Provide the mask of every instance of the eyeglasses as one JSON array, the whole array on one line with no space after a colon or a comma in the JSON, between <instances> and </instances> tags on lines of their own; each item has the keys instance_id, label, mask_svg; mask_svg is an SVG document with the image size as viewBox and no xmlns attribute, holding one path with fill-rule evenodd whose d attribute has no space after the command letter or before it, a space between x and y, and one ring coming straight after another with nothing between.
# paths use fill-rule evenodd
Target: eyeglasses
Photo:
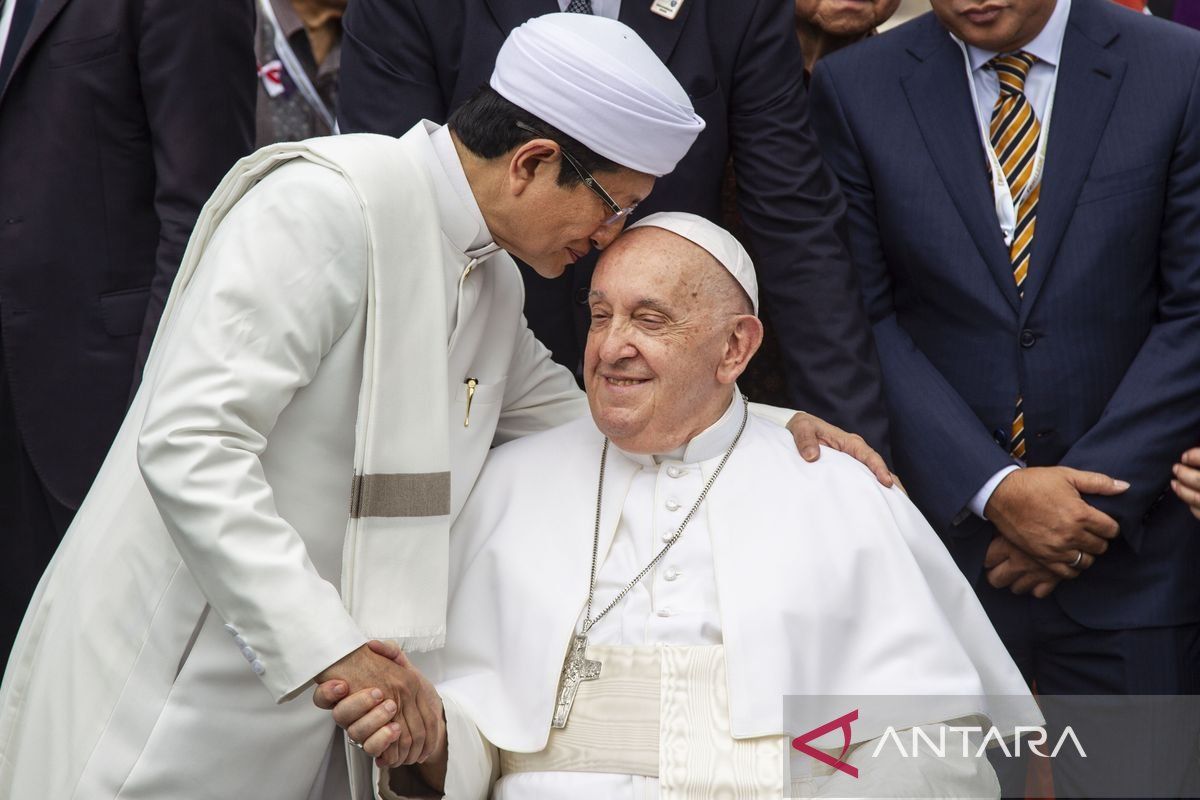
<instances>
[{"instance_id":1,"label":"eyeglasses","mask_svg":"<svg viewBox=\"0 0 1200 800\"><path fill-rule=\"evenodd\" d=\"M556 142L563 157L578 175L583 184L596 194L599 198L612 213L603 222L603 226L609 226L629 216L639 205L635 202L630 207L623 208L616 203L611 196L591 174L560 144ZM548 138L527 124L518 121L515 123L518 128L539 138Z\"/></svg>"}]
</instances>

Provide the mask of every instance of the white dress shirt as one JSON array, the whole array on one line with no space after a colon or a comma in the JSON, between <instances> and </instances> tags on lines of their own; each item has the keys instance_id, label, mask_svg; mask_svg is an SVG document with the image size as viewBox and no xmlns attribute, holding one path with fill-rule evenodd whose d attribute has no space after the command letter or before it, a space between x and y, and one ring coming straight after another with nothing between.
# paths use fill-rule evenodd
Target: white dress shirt
<instances>
[{"instance_id":1,"label":"white dress shirt","mask_svg":"<svg viewBox=\"0 0 1200 800\"><path fill-rule=\"evenodd\" d=\"M10 32L13 17L17 0L0 0L0 34L0 62L2 62Z\"/></svg>"},{"instance_id":2,"label":"white dress shirt","mask_svg":"<svg viewBox=\"0 0 1200 800\"><path fill-rule=\"evenodd\" d=\"M621 0L592 0L593 15L602 16L612 19L617 19L619 14ZM559 9L565 12L571 0L558 0Z\"/></svg>"},{"instance_id":3,"label":"white dress shirt","mask_svg":"<svg viewBox=\"0 0 1200 800\"><path fill-rule=\"evenodd\" d=\"M1025 93L1041 123L1045 125L1045 115L1056 77L1062 45L1070 10L1071 0L1057 0L1054 10L1042 30L1023 50L1037 58L1026 79ZM994 70L985 69L986 63L999 54L970 45L965 45L975 92L977 120L983 131L988 129L994 107L1000 93L998 78ZM999 470L985 483L968 504L969 511L985 519L984 509L993 492L1003 479L1022 465L1015 463Z\"/></svg>"}]
</instances>

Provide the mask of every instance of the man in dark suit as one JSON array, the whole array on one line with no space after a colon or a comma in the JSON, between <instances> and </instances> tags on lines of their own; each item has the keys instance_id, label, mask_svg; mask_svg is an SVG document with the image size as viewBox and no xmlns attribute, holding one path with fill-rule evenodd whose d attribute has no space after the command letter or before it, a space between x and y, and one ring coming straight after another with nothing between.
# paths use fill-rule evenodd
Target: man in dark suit
<instances>
[{"instance_id":1,"label":"man in dark suit","mask_svg":"<svg viewBox=\"0 0 1200 800\"><path fill-rule=\"evenodd\" d=\"M897 467L916 503L940 531L1027 678L1046 694L1178 694L1200 691L1200 525L1167 489L1173 463L1200 431L1200 34L1098 0L933 0L934 13L817 63L812 85L815 127L847 198L851 248L880 353ZM1071 777L1071 765L1055 765L1056 778Z\"/></svg>"},{"instance_id":2,"label":"man in dark suit","mask_svg":"<svg viewBox=\"0 0 1200 800\"><path fill-rule=\"evenodd\" d=\"M661 210L687 211L721 221L721 182L731 155L737 178L740 214L759 273L766 308L779 339L789 392L782 400L862 435L886 456L887 433L876 356L843 241L836 230L845 206L818 152L809 125L801 55L793 32L794 4L788 0L687 0L656 5L674 9L673 19L654 13L648 0L354 0L345 15L339 117L340 129L399 135L423 117L440 122L487 79L505 34L531 17L567 9L618 18L640 34L685 87L708 127L673 173L661 179L635 217ZM561 362L575 371L588 325L586 299L594 258L579 262L565 280L550 283L526 271L526 313L531 327Z\"/></svg>"},{"instance_id":3,"label":"man in dark suit","mask_svg":"<svg viewBox=\"0 0 1200 800\"><path fill-rule=\"evenodd\" d=\"M0 658L6 658L32 591L90 484L119 426L198 211L226 170L252 148L255 93L252 0L8 0L0 5L0 114L0 529L6 557L0 588Z\"/></svg>"}]
</instances>

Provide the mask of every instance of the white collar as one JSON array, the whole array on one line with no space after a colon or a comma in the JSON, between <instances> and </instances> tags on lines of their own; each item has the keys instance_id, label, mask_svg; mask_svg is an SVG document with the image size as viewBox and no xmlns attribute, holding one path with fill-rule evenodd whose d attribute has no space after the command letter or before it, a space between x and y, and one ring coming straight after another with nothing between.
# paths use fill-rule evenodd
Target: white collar
<instances>
[{"instance_id":1,"label":"white collar","mask_svg":"<svg viewBox=\"0 0 1200 800\"><path fill-rule=\"evenodd\" d=\"M423 119L422 124L428 134L442 173L435 176L435 186L442 218L442 227L448 239L460 250L470 256L482 256L497 249L471 188L447 127Z\"/></svg>"},{"instance_id":2,"label":"white collar","mask_svg":"<svg viewBox=\"0 0 1200 800\"><path fill-rule=\"evenodd\" d=\"M735 388L730 404L722 416L715 422L684 445L668 453L651 455L631 453L616 448L622 455L644 467L655 467L666 462L692 464L699 463L722 455L736 436L741 423L743 412L740 392Z\"/></svg>"},{"instance_id":3,"label":"white collar","mask_svg":"<svg viewBox=\"0 0 1200 800\"><path fill-rule=\"evenodd\" d=\"M1022 49L1052 68L1057 67L1061 56L1061 50L1070 11L1071 0L1057 0L1054 10L1043 28L1033 40ZM972 71L977 71L985 66L998 53L967 45Z\"/></svg>"}]
</instances>

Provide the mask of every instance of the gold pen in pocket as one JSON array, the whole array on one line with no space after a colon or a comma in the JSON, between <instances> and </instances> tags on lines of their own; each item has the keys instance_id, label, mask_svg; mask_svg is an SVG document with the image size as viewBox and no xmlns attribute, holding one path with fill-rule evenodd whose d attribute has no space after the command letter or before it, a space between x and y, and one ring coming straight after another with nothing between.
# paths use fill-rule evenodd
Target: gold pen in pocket
<instances>
[{"instance_id":1,"label":"gold pen in pocket","mask_svg":"<svg viewBox=\"0 0 1200 800\"><path fill-rule=\"evenodd\" d=\"M464 427L469 427L470 414L472 401L479 381L475 378L469 378L465 381L466 391L466 399L464 423Z\"/></svg>"}]
</instances>

